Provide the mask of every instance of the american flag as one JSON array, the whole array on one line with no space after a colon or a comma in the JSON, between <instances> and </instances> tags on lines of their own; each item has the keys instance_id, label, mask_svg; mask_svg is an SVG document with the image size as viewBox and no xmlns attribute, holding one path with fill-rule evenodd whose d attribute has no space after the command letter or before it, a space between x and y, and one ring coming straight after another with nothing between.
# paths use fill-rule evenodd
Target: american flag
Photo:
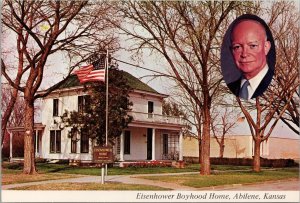
<instances>
[{"instance_id":1,"label":"american flag","mask_svg":"<svg viewBox=\"0 0 300 203\"><path fill-rule=\"evenodd\" d=\"M74 72L77 76L80 81L80 83L90 82L97 81L105 81L105 72L104 65L103 67L101 61L97 61L92 64L87 66L85 66L81 67L80 69Z\"/></svg>"}]
</instances>

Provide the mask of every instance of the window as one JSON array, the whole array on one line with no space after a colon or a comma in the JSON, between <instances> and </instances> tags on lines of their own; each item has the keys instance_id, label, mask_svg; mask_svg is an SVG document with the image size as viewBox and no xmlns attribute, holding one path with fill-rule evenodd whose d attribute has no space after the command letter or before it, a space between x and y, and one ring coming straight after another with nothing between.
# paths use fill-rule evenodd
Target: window
<instances>
[{"instance_id":1,"label":"window","mask_svg":"<svg viewBox=\"0 0 300 203\"><path fill-rule=\"evenodd\" d=\"M170 154L171 153L173 154L179 151L179 135L175 134L173 134L169 136L168 144L168 148Z\"/></svg>"},{"instance_id":2,"label":"window","mask_svg":"<svg viewBox=\"0 0 300 203\"><path fill-rule=\"evenodd\" d=\"M124 134L124 154L130 154L130 138L131 134L130 136L130 131L125 131Z\"/></svg>"},{"instance_id":3,"label":"window","mask_svg":"<svg viewBox=\"0 0 300 203\"><path fill-rule=\"evenodd\" d=\"M90 95L85 95L81 96L78 96L78 111L79 113L83 113L86 112L88 107L89 107L90 103Z\"/></svg>"},{"instance_id":4,"label":"window","mask_svg":"<svg viewBox=\"0 0 300 203\"><path fill-rule=\"evenodd\" d=\"M77 153L77 131L73 131L75 130L71 131L71 153Z\"/></svg>"},{"instance_id":5,"label":"window","mask_svg":"<svg viewBox=\"0 0 300 203\"><path fill-rule=\"evenodd\" d=\"M51 130L50 133L50 153L60 153L61 151L61 131L59 130Z\"/></svg>"},{"instance_id":6,"label":"window","mask_svg":"<svg viewBox=\"0 0 300 203\"><path fill-rule=\"evenodd\" d=\"M58 108L59 101L58 103L59 100L57 99L53 99L53 116L58 116L58 110L59 106Z\"/></svg>"},{"instance_id":7,"label":"window","mask_svg":"<svg viewBox=\"0 0 300 203\"><path fill-rule=\"evenodd\" d=\"M36 153L40 153L39 152L40 145L39 147L40 144L39 142L41 135L41 131L35 131L34 142L34 149Z\"/></svg>"},{"instance_id":8,"label":"window","mask_svg":"<svg viewBox=\"0 0 300 203\"><path fill-rule=\"evenodd\" d=\"M148 101L148 118L152 118L153 117L154 107L154 103L152 101Z\"/></svg>"},{"instance_id":9,"label":"window","mask_svg":"<svg viewBox=\"0 0 300 203\"><path fill-rule=\"evenodd\" d=\"M164 159L172 160L176 160L178 159L179 151L179 135L177 134L169 134L165 133L164 135L163 133L161 138L162 140L161 144L162 143L163 156L161 157Z\"/></svg>"},{"instance_id":10,"label":"window","mask_svg":"<svg viewBox=\"0 0 300 203\"><path fill-rule=\"evenodd\" d=\"M88 153L89 151L89 138L87 133L85 132L87 131L82 130L81 132L80 147L80 152L83 153Z\"/></svg>"}]
</instances>

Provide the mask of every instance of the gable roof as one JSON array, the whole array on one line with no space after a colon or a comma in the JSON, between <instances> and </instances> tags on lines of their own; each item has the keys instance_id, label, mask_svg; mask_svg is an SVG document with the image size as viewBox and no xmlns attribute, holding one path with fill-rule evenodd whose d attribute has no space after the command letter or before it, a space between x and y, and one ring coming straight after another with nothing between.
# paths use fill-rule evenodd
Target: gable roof
<instances>
[{"instance_id":1,"label":"gable roof","mask_svg":"<svg viewBox=\"0 0 300 203\"><path fill-rule=\"evenodd\" d=\"M119 70L123 75L126 80L127 80L128 84L132 89L137 90L144 91L157 94L161 94L159 93L148 85L143 82L129 73L125 71ZM70 77L64 82L60 85L59 86L58 90L61 89L83 86L78 79L77 75L70 75ZM56 85L58 85L57 83Z\"/></svg>"}]
</instances>

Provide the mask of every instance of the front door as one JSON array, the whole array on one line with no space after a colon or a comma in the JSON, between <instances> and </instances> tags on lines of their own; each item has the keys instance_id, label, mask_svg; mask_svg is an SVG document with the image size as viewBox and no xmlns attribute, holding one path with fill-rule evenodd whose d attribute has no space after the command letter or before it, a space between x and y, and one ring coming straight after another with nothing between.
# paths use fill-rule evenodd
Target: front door
<instances>
[{"instance_id":1,"label":"front door","mask_svg":"<svg viewBox=\"0 0 300 203\"><path fill-rule=\"evenodd\" d=\"M153 130L152 128L148 128L147 131L147 160L151 160L152 158L152 136Z\"/></svg>"}]
</instances>

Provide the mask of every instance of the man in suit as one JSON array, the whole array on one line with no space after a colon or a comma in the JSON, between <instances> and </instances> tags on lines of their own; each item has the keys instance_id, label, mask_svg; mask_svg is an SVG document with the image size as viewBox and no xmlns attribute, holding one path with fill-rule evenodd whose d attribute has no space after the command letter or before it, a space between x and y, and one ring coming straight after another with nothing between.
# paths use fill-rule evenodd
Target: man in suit
<instances>
[{"instance_id":1,"label":"man in suit","mask_svg":"<svg viewBox=\"0 0 300 203\"><path fill-rule=\"evenodd\" d=\"M228 84L229 89L237 96L246 100L255 98L263 94L263 93L267 88L271 81L273 76L273 69L269 68L266 57L271 47L271 43L267 40L267 36L265 27L259 22L255 20L251 19L242 19L234 24L231 35L231 50L235 64L242 74L241 78L235 81Z\"/></svg>"}]
</instances>

